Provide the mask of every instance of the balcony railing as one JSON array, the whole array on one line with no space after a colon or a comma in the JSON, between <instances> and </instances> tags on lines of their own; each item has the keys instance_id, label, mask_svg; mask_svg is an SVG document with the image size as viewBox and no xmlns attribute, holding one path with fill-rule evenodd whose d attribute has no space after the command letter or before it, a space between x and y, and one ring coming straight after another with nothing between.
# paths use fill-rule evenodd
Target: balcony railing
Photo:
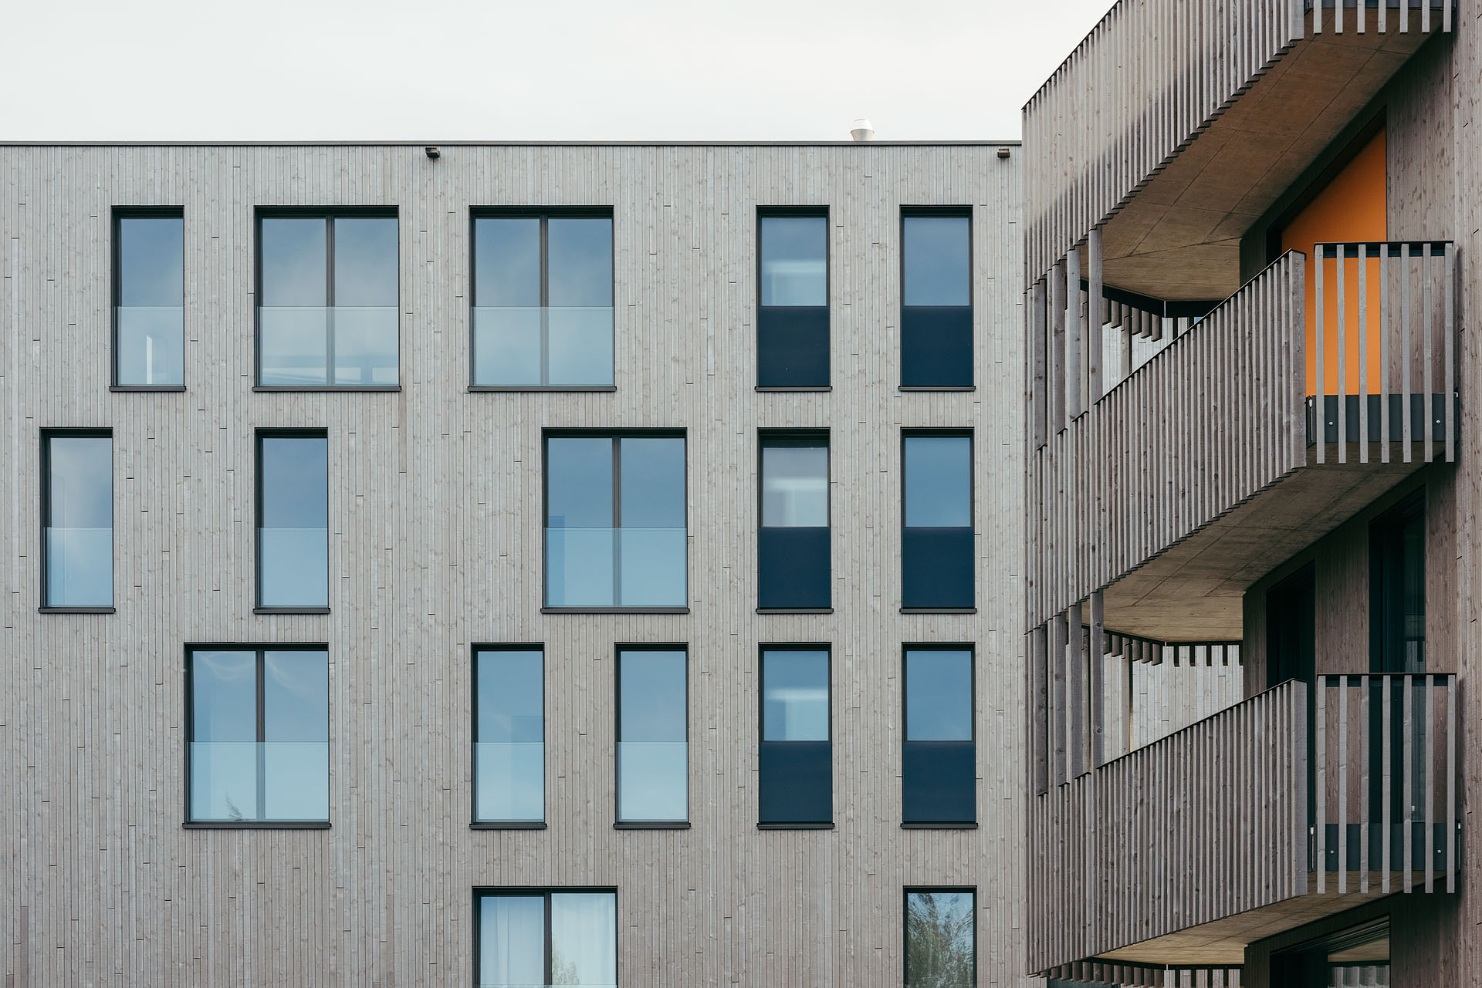
<instances>
[{"instance_id":1,"label":"balcony railing","mask_svg":"<svg viewBox=\"0 0 1482 988\"><path fill-rule=\"evenodd\" d=\"M1460 840L1457 828L1457 677L1450 674L1321 676L1315 688L1291 680L1038 796L1031 805L1030 970L1044 971L1113 952L1116 959L1158 963L1157 938L1290 900L1370 891L1454 891ZM1325 909L1315 901L1311 910L1289 903L1283 921L1295 926Z\"/></svg>"}]
</instances>

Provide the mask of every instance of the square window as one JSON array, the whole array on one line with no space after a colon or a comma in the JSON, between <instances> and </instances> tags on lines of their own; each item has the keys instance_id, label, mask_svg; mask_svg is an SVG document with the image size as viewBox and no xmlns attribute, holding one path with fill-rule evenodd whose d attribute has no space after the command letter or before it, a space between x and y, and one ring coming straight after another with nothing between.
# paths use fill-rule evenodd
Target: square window
<instances>
[{"instance_id":1,"label":"square window","mask_svg":"<svg viewBox=\"0 0 1482 988\"><path fill-rule=\"evenodd\" d=\"M757 337L757 386L761 388L827 388L830 380L830 322L828 262L828 215L826 209L763 209L758 213L759 241Z\"/></svg>"},{"instance_id":2,"label":"square window","mask_svg":"<svg viewBox=\"0 0 1482 988\"><path fill-rule=\"evenodd\" d=\"M617 654L618 694L617 738L617 819L620 824L684 824L688 821L687 654L682 646L640 647L619 647Z\"/></svg>"},{"instance_id":3,"label":"square window","mask_svg":"<svg viewBox=\"0 0 1482 988\"><path fill-rule=\"evenodd\" d=\"M827 432L762 432L760 442L760 526L758 534L758 607L764 609L828 609L831 604L831 571L829 489L829 448Z\"/></svg>"},{"instance_id":4,"label":"square window","mask_svg":"<svg viewBox=\"0 0 1482 988\"><path fill-rule=\"evenodd\" d=\"M268 610L302 610L321 611L328 608L328 522L327 437L324 432L264 431L257 435L257 522L258 608Z\"/></svg>"},{"instance_id":5,"label":"square window","mask_svg":"<svg viewBox=\"0 0 1482 988\"><path fill-rule=\"evenodd\" d=\"M476 984L482 988L537 988L541 986L617 986L617 931L616 892L611 889L476 889L475 904L478 939L476 958Z\"/></svg>"},{"instance_id":6,"label":"square window","mask_svg":"<svg viewBox=\"0 0 1482 988\"><path fill-rule=\"evenodd\" d=\"M113 218L113 253L114 385L123 388L159 389L184 387L183 277L184 273L183 214L179 209L115 210Z\"/></svg>"},{"instance_id":7,"label":"square window","mask_svg":"<svg viewBox=\"0 0 1482 988\"><path fill-rule=\"evenodd\" d=\"M971 432L904 432L903 441L902 608L910 610L967 610L975 605L972 458Z\"/></svg>"},{"instance_id":8,"label":"square window","mask_svg":"<svg viewBox=\"0 0 1482 988\"><path fill-rule=\"evenodd\" d=\"M321 647L270 646L198 646L187 649L188 821L192 823L257 824L327 823L329 818L328 755L328 652Z\"/></svg>"},{"instance_id":9,"label":"square window","mask_svg":"<svg viewBox=\"0 0 1482 988\"><path fill-rule=\"evenodd\" d=\"M113 492L111 432L94 430L46 430L41 434L43 608L111 609L113 605Z\"/></svg>"},{"instance_id":10,"label":"square window","mask_svg":"<svg viewBox=\"0 0 1482 988\"><path fill-rule=\"evenodd\" d=\"M975 891L971 889L923 889L905 889L905 988L976 988L976 964Z\"/></svg>"},{"instance_id":11,"label":"square window","mask_svg":"<svg viewBox=\"0 0 1482 988\"><path fill-rule=\"evenodd\" d=\"M573 610L646 608L681 609L687 605L687 552L685 436L677 433L593 434L550 433L545 438L545 606Z\"/></svg>"},{"instance_id":12,"label":"square window","mask_svg":"<svg viewBox=\"0 0 1482 988\"><path fill-rule=\"evenodd\" d=\"M497 388L609 388L614 381L613 226L611 211L572 210L498 211L474 216L472 386Z\"/></svg>"},{"instance_id":13,"label":"square window","mask_svg":"<svg viewBox=\"0 0 1482 988\"><path fill-rule=\"evenodd\" d=\"M399 383L399 269L398 220L394 212L312 213L263 211L258 215L258 386L273 388L344 389L394 388Z\"/></svg>"},{"instance_id":14,"label":"square window","mask_svg":"<svg viewBox=\"0 0 1482 988\"><path fill-rule=\"evenodd\" d=\"M475 649L474 681L476 696L474 708L475 822L517 825L544 822L545 752L544 735L544 654L539 646L495 646Z\"/></svg>"},{"instance_id":15,"label":"square window","mask_svg":"<svg viewBox=\"0 0 1482 988\"><path fill-rule=\"evenodd\" d=\"M902 756L902 822L912 825L968 825L976 822L976 779L974 697L974 655L971 646L908 646L904 650L904 738Z\"/></svg>"},{"instance_id":16,"label":"square window","mask_svg":"<svg viewBox=\"0 0 1482 988\"><path fill-rule=\"evenodd\" d=\"M832 823L832 759L830 699L830 652L826 646L764 646L761 651L761 736L759 758L759 823L763 826L825 826Z\"/></svg>"},{"instance_id":17,"label":"square window","mask_svg":"<svg viewBox=\"0 0 1482 988\"><path fill-rule=\"evenodd\" d=\"M971 260L971 212L966 209L921 208L902 211L902 247L901 386L909 388L964 388L973 386L973 326Z\"/></svg>"}]
</instances>

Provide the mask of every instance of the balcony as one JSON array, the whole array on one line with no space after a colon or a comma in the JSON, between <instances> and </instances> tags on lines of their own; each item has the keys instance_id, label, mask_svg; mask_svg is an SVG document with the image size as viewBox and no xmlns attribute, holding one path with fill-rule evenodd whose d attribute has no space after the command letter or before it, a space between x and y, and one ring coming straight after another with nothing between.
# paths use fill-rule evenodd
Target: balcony
<instances>
[{"instance_id":1,"label":"balcony","mask_svg":"<svg viewBox=\"0 0 1482 988\"><path fill-rule=\"evenodd\" d=\"M1030 454L1029 485L1033 627L1104 590L1105 627L1156 640L1239 640L1242 633L1241 596L1251 582L1337 526L1427 462L1456 458L1456 393L1455 250L1449 242L1318 244L1311 261L1298 252L1285 254Z\"/></svg>"},{"instance_id":2,"label":"balcony","mask_svg":"<svg viewBox=\"0 0 1482 988\"><path fill-rule=\"evenodd\" d=\"M1315 688L1291 680L1032 798L1030 813L1030 889L1030 970L1049 973L1090 959L1129 964L1221 966L1242 964L1246 944L1386 894L1455 892L1459 854L1457 677L1451 674L1319 675Z\"/></svg>"}]
</instances>

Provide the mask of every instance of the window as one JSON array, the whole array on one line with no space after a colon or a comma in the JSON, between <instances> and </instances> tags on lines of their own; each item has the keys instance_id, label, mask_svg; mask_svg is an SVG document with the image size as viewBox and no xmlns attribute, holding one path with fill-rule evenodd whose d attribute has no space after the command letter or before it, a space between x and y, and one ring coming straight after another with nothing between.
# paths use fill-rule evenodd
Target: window
<instances>
[{"instance_id":1,"label":"window","mask_svg":"<svg viewBox=\"0 0 1482 988\"><path fill-rule=\"evenodd\" d=\"M118 210L113 218L114 385L126 388L179 388L184 386L183 321L183 216L180 210Z\"/></svg>"},{"instance_id":2,"label":"window","mask_svg":"<svg viewBox=\"0 0 1482 988\"><path fill-rule=\"evenodd\" d=\"M1417 673L1426 671L1426 634L1425 493L1423 489L1411 495L1373 521L1370 528L1371 671L1387 673Z\"/></svg>"},{"instance_id":3,"label":"window","mask_svg":"<svg viewBox=\"0 0 1482 988\"><path fill-rule=\"evenodd\" d=\"M764 646L761 653L761 739L759 757L759 821L762 826L802 827L832 824L831 720L830 715L830 651L824 646Z\"/></svg>"},{"instance_id":4,"label":"window","mask_svg":"<svg viewBox=\"0 0 1482 988\"><path fill-rule=\"evenodd\" d=\"M687 657L683 647L626 647L618 649L617 816L619 824L684 824L688 820Z\"/></svg>"},{"instance_id":5,"label":"window","mask_svg":"<svg viewBox=\"0 0 1482 988\"><path fill-rule=\"evenodd\" d=\"M394 388L399 381L398 322L399 289L398 220L393 212L336 215L263 212L258 219L258 386L263 387L301 388Z\"/></svg>"},{"instance_id":6,"label":"window","mask_svg":"<svg viewBox=\"0 0 1482 988\"><path fill-rule=\"evenodd\" d=\"M476 955L476 980L479 988L535 988L539 986L599 986L613 988L617 985L617 943L616 894L612 889L530 890L485 889L474 892L479 937Z\"/></svg>"},{"instance_id":7,"label":"window","mask_svg":"<svg viewBox=\"0 0 1482 988\"><path fill-rule=\"evenodd\" d=\"M196 646L187 651L188 821L192 823L327 824L329 815L328 758L328 653L321 647L272 646Z\"/></svg>"},{"instance_id":8,"label":"window","mask_svg":"<svg viewBox=\"0 0 1482 988\"><path fill-rule=\"evenodd\" d=\"M905 894L905 988L973 988L976 984L975 927L975 891L971 889L906 889Z\"/></svg>"},{"instance_id":9,"label":"window","mask_svg":"<svg viewBox=\"0 0 1482 988\"><path fill-rule=\"evenodd\" d=\"M681 608L687 605L687 548L685 474L685 437L681 434L548 434L546 438L546 605L550 608Z\"/></svg>"},{"instance_id":10,"label":"window","mask_svg":"<svg viewBox=\"0 0 1482 988\"><path fill-rule=\"evenodd\" d=\"M971 433L903 433L904 490L902 552L902 606L906 609L943 610L965 610L974 607L972 444Z\"/></svg>"},{"instance_id":11,"label":"window","mask_svg":"<svg viewBox=\"0 0 1482 988\"><path fill-rule=\"evenodd\" d=\"M913 209L902 214L901 386L908 388L964 388L973 386L971 242L971 216L969 210Z\"/></svg>"},{"instance_id":12,"label":"window","mask_svg":"<svg viewBox=\"0 0 1482 988\"><path fill-rule=\"evenodd\" d=\"M613 385L613 227L611 211L505 211L474 217L474 269L472 386L497 388L593 388Z\"/></svg>"},{"instance_id":13,"label":"window","mask_svg":"<svg viewBox=\"0 0 1482 988\"><path fill-rule=\"evenodd\" d=\"M477 700L474 708L475 822L515 826L537 824L544 821L544 704L543 651L538 647L502 646L475 649L474 683Z\"/></svg>"},{"instance_id":14,"label":"window","mask_svg":"<svg viewBox=\"0 0 1482 988\"><path fill-rule=\"evenodd\" d=\"M976 822L973 650L964 646L908 646L904 651L904 740L902 756L902 820L907 825L962 825Z\"/></svg>"},{"instance_id":15,"label":"window","mask_svg":"<svg viewBox=\"0 0 1482 988\"><path fill-rule=\"evenodd\" d=\"M49 430L42 433L43 608L112 610L113 600L113 494L111 433L104 431Z\"/></svg>"},{"instance_id":16,"label":"window","mask_svg":"<svg viewBox=\"0 0 1482 988\"><path fill-rule=\"evenodd\" d=\"M322 432L259 432L258 437L257 531L258 535L258 609L283 610L324 610L328 608L328 531L327 436Z\"/></svg>"},{"instance_id":17,"label":"window","mask_svg":"<svg viewBox=\"0 0 1482 988\"><path fill-rule=\"evenodd\" d=\"M827 388L830 379L829 346L828 219L826 210L773 209L759 212L758 388Z\"/></svg>"},{"instance_id":18,"label":"window","mask_svg":"<svg viewBox=\"0 0 1482 988\"><path fill-rule=\"evenodd\" d=\"M758 606L763 609L828 609L831 604L831 572L829 498L829 453L827 433L761 433L760 529L758 535Z\"/></svg>"}]
</instances>

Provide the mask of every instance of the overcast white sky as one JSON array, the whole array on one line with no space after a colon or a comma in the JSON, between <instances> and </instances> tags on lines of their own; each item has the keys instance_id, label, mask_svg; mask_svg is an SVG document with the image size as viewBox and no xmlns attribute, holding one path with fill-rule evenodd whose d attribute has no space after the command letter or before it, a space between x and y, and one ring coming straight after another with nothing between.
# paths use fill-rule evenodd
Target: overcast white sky
<instances>
[{"instance_id":1,"label":"overcast white sky","mask_svg":"<svg viewBox=\"0 0 1482 988\"><path fill-rule=\"evenodd\" d=\"M1021 105L1112 4L1108 0L363 0L8 0L0 51L0 140L844 140L854 117L870 117L881 139L1017 139Z\"/></svg>"}]
</instances>

